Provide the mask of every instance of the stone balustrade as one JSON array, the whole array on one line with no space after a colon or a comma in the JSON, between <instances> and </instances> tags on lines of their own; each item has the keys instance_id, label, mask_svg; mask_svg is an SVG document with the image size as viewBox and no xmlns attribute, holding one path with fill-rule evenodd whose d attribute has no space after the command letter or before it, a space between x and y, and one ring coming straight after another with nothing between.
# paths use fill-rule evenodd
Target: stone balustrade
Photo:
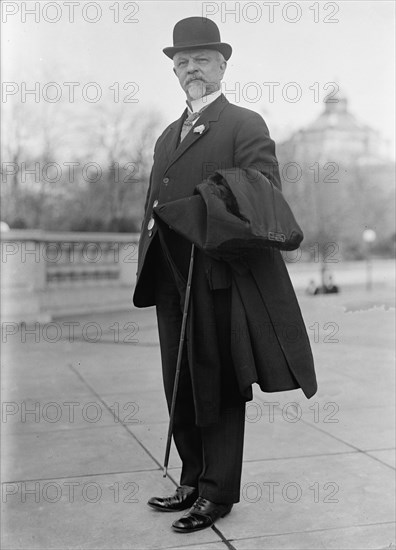
<instances>
[{"instance_id":1,"label":"stone balustrade","mask_svg":"<svg viewBox=\"0 0 396 550\"><path fill-rule=\"evenodd\" d=\"M132 308L132 293L136 278L138 234L60 232L49 232L38 230L9 230L1 233L1 276L2 320L12 322L46 322L60 316L98 312L113 311Z\"/></svg>"}]
</instances>

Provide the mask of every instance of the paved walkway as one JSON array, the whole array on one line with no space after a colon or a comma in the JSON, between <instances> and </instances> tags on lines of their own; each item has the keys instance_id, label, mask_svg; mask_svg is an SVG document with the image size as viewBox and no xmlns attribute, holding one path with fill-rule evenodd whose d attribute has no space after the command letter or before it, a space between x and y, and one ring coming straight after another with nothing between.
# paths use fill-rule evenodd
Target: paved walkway
<instances>
[{"instance_id":1,"label":"paved walkway","mask_svg":"<svg viewBox=\"0 0 396 550\"><path fill-rule=\"evenodd\" d=\"M300 390L285 393L263 394L259 390L247 408L246 436L241 501L227 517L217 522L216 527L188 536L172 532L169 525L177 515L151 511L145 504L150 495L171 493L180 473L179 459L172 450L170 479L163 479L161 470L167 427L167 416L160 372L160 356L153 309L57 320L54 324L35 327L33 334L14 326L3 326L3 411L2 424L3 440L2 549L126 549L189 548L198 550L255 549L377 549L394 548L394 439L393 328L392 291L385 287L370 294L361 290L333 296L301 297L301 304L314 350L320 388L316 396L307 402Z\"/></svg>"}]
</instances>

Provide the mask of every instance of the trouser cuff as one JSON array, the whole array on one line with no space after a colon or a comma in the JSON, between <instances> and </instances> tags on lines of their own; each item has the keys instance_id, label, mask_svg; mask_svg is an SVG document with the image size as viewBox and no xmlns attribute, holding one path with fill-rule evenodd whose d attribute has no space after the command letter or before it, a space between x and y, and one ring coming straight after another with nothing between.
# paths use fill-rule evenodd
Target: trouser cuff
<instances>
[{"instance_id":1,"label":"trouser cuff","mask_svg":"<svg viewBox=\"0 0 396 550\"><path fill-rule=\"evenodd\" d=\"M221 492L203 488L199 487L199 496L200 496L215 503L222 504L234 504L240 502L240 493L225 492Z\"/></svg>"}]
</instances>

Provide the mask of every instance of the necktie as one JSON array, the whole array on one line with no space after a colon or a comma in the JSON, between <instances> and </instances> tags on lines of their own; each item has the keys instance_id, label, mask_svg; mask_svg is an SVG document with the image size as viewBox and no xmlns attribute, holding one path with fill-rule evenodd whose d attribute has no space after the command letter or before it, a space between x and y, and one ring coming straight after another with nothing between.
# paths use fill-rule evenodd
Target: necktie
<instances>
[{"instance_id":1,"label":"necktie","mask_svg":"<svg viewBox=\"0 0 396 550\"><path fill-rule=\"evenodd\" d=\"M201 112L193 112L187 117L183 123L181 132L180 137L180 143L181 143L188 133L193 125L193 121L194 121L200 116Z\"/></svg>"}]
</instances>

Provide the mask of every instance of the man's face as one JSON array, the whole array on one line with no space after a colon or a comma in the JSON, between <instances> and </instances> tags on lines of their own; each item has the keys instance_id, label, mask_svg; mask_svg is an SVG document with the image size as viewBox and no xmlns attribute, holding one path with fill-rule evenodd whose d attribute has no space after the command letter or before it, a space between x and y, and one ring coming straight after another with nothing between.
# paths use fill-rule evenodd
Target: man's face
<instances>
[{"instance_id":1,"label":"man's face","mask_svg":"<svg viewBox=\"0 0 396 550\"><path fill-rule=\"evenodd\" d=\"M226 63L219 52L206 49L201 50L188 50L176 53L173 58L174 66L173 70L179 80L180 84L187 96L188 100L198 99L220 89L220 84L226 68Z\"/></svg>"}]
</instances>

